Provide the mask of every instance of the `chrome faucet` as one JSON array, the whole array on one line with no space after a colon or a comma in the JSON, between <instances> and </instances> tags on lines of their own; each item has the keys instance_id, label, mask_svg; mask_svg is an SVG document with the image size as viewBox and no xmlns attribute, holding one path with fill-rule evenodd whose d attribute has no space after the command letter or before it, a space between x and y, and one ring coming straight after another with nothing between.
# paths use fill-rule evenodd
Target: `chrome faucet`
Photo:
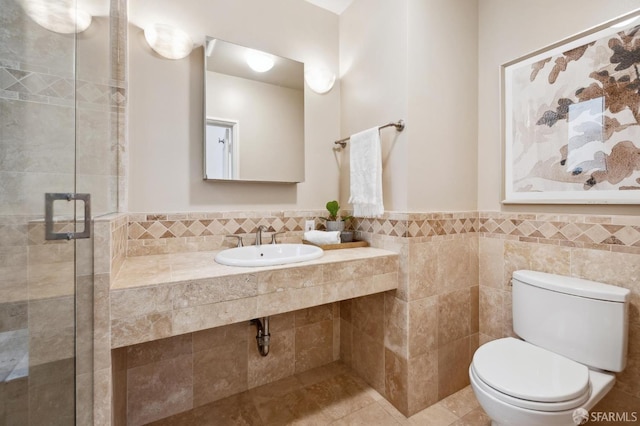
<instances>
[{"instance_id":1,"label":"chrome faucet","mask_svg":"<svg viewBox=\"0 0 640 426\"><path fill-rule=\"evenodd\" d=\"M260 246L262 243L262 233L263 231L267 231L267 227L264 225L259 225L256 232L256 239L255 244L256 246Z\"/></svg>"}]
</instances>

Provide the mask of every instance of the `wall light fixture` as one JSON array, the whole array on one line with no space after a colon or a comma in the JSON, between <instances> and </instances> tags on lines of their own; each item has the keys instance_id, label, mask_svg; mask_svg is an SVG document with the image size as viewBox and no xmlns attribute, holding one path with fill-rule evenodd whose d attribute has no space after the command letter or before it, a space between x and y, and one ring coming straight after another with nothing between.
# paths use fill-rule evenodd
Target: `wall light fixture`
<instances>
[{"instance_id":1,"label":"wall light fixture","mask_svg":"<svg viewBox=\"0 0 640 426\"><path fill-rule=\"evenodd\" d=\"M144 35L147 42L152 49L160 55L168 59L181 59L189 55L193 48L193 42L187 33L177 28L164 24L154 24L144 29Z\"/></svg>"},{"instance_id":2,"label":"wall light fixture","mask_svg":"<svg viewBox=\"0 0 640 426\"><path fill-rule=\"evenodd\" d=\"M307 84L313 91L319 94L323 94L329 92L333 87L335 83L336 77L335 73L325 68L309 66L311 67L305 67L304 77Z\"/></svg>"},{"instance_id":3,"label":"wall light fixture","mask_svg":"<svg viewBox=\"0 0 640 426\"><path fill-rule=\"evenodd\" d=\"M249 50L246 54L245 58L247 62L251 69L255 71L260 73L269 71L274 65L274 59L273 55L261 51L255 50Z\"/></svg>"},{"instance_id":4,"label":"wall light fixture","mask_svg":"<svg viewBox=\"0 0 640 426\"><path fill-rule=\"evenodd\" d=\"M67 34L80 33L88 29L92 22L92 16L82 10L77 9L72 1L59 1L53 2L46 0L22 0L21 3L28 16L41 26L50 31L62 34Z\"/></svg>"}]
</instances>

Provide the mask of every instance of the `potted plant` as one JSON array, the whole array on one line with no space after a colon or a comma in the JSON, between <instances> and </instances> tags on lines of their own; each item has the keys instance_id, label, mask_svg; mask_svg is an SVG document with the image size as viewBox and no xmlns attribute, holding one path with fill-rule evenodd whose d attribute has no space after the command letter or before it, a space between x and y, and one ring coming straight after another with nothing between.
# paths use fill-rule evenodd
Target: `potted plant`
<instances>
[{"instance_id":1,"label":"potted plant","mask_svg":"<svg viewBox=\"0 0 640 426\"><path fill-rule=\"evenodd\" d=\"M338 231L342 232L345 227L345 221L351 219L351 216L346 215L344 216L339 216L339 212L340 208L338 201L335 200L327 202L326 207L329 213L329 217L325 218L326 222L326 227L327 231Z\"/></svg>"}]
</instances>

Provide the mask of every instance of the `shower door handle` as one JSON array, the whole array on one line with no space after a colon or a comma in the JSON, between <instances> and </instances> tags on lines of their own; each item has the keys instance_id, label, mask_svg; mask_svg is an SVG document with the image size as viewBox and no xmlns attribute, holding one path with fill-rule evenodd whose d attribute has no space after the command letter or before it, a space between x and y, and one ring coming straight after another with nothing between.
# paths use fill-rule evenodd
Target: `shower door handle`
<instances>
[{"instance_id":1,"label":"shower door handle","mask_svg":"<svg viewBox=\"0 0 640 426\"><path fill-rule=\"evenodd\" d=\"M86 193L45 193L45 240L58 240L67 239L65 240L90 238L91 220L91 209L90 194ZM55 200L62 200L71 201L76 200L84 202L84 229L80 232L69 232L57 233L53 232L54 222L53 205Z\"/></svg>"}]
</instances>

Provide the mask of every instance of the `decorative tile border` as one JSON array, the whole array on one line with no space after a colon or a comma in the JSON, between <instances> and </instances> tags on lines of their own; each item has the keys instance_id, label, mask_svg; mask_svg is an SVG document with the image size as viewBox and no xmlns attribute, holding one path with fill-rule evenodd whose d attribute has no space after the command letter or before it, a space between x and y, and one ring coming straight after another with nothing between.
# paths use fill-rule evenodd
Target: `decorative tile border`
<instances>
[{"instance_id":1,"label":"decorative tile border","mask_svg":"<svg viewBox=\"0 0 640 426\"><path fill-rule=\"evenodd\" d=\"M239 235L255 233L260 225L266 226L270 232L280 231L291 232L303 232L305 220L316 219L319 212L300 212L293 215L285 215L285 213L267 213L263 215L258 214L254 217L247 217L245 213L238 213L237 218L227 213L160 214L132 215L129 220L128 235L129 240L154 240L170 238L195 237L222 235Z\"/></svg>"},{"instance_id":2,"label":"decorative tile border","mask_svg":"<svg viewBox=\"0 0 640 426\"><path fill-rule=\"evenodd\" d=\"M378 219L354 218L352 222L353 229L363 234L393 237L403 239L419 238L428 240L432 238L450 237L476 233L485 237L517 239L521 241L640 253L640 216L603 216L501 213L495 212L462 212L412 213L390 212ZM223 238L227 235L252 236L260 225L265 225L271 231L286 231L280 241L299 241L302 236L305 220L314 219L317 227L321 228L323 223L319 218L325 215L325 210L311 211L265 212L230 212L162 214L129 214L128 219L127 255L157 254L184 251L213 250L233 245L233 240Z\"/></svg>"},{"instance_id":3,"label":"decorative tile border","mask_svg":"<svg viewBox=\"0 0 640 426\"><path fill-rule=\"evenodd\" d=\"M462 212L460 213L395 213L385 214L381 219L375 219L355 218L354 230L361 232L394 237L410 238L431 237L449 235L454 235L477 232L478 216L477 212Z\"/></svg>"},{"instance_id":4,"label":"decorative tile border","mask_svg":"<svg viewBox=\"0 0 640 426\"><path fill-rule=\"evenodd\" d=\"M0 59L0 98L66 106L74 106L76 102L81 107L92 109L98 108L102 109L112 107L124 107L126 103L126 90L121 82L114 80L98 83L75 79L73 75L62 75L58 73L54 73L40 67L15 63Z\"/></svg>"},{"instance_id":5,"label":"decorative tile border","mask_svg":"<svg viewBox=\"0 0 640 426\"><path fill-rule=\"evenodd\" d=\"M245 244L252 244L251 240L260 225L266 226L269 232L285 232L277 240L281 242L301 242L305 221L313 219L317 228L323 222L319 219L325 212L321 210L315 211L244 212L186 213L158 214L130 214L128 219L127 256L133 256L219 249L223 247L231 247L236 243L234 239L225 238L228 234L243 237Z\"/></svg>"},{"instance_id":6,"label":"decorative tile border","mask_svg":"<svg viewBox=\"0 0 640 426\"><path fill-rule=\"evenodd\" d=\"M560 245L583 248L589 248L640 254L640 216L595 216L573 215L527 214L508 214L492 212L480 212L478 233L486 237L516 239L525 242Z\"/></svg>"}]
</instances>

